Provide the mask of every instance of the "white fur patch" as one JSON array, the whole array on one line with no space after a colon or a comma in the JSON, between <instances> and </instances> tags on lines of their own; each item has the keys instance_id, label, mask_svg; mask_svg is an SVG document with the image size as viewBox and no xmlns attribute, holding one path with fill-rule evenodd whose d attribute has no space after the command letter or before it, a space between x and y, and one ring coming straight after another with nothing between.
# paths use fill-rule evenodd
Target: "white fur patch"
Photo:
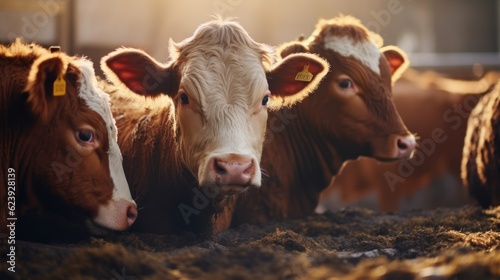
<instances>
[{"instance_id":1,"label":"white fur patch","mask_svg":"<svg viewBox=\"0 0 500 280\"><path fill-rule=\"evenodd\" d=\"M379 61L381 55L380 51L377 46L373 43L369 41L356 43L352 41L349 37L345 36L327 36L324 40L324 47L337 52L343 56L347 57L352 56L360 61L369 68L376 73L380 75Z\"/></svg>"},{"instance_id":2,"label":"white fur patch","mask_svg":"<svg viewBox=\"0 0 500 280\"><path fill-rule=\"evenodd\" d=\"M252 113L261 102L268 89L264 65L272 61L265 57L273 55L270 47L254 42L242 27L235 23L229 22L212 22L199 27L193 36L179 43L172 43L170 50L172 58L181 57L186 57L181 70L182 76L181 85L189 94L199 107L196 113L189 110L179 109L178 124L181 129L180 145L184 161L193 174L197 174L199 182L203 182L204 175L210 172L208 161L210 157L214 155L235 154L253 156L257 165L256 174L261 170L258 165L261 154L266 121L263 119L252 124L251 120L255 117ZM198 123L193 125L195 119Z\"/></svg>"},{"instance_id":3,"label":"white fur patch","mask_svg":"<svg viewBox=\"0 0 500 280\"><path fill-rule=\"evenodd\" d=\"M90 109L91 109L100 115L105 122L108 134L109 142L109 152L108 150L110 175L114 183L113 200L125 199L132 200L130 191L123 169L121 152L117 143L117 130L115 122L111 112L109 96L101 90L98 86L92 62L86 59L80 58L78 62L80 68L82 72L82 77L80 90L78 96L84 100Z\"/></svg>"}]
</instances>

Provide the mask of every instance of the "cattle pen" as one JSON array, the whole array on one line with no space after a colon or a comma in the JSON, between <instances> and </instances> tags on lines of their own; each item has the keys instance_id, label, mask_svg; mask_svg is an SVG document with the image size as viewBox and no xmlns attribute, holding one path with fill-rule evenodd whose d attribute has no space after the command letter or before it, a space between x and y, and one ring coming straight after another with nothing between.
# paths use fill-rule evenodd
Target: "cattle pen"
<instances>
[{"instance_id":1,"label":"cattle pen","mask_svg":"<svg viewBox=\"0 0 500 280\"><path fill-rule=\"evenodd\" d=\"M152 279L369 280L500 280L500 0L355 0L274 0L0 0L0 167L0 279L101 279L124 280ZM6 51L11 45L27 54L25 62ZM43 60L63 61L48 68ZM70 96L76 105L62 105Z\"/></svg>"}]
</instances>

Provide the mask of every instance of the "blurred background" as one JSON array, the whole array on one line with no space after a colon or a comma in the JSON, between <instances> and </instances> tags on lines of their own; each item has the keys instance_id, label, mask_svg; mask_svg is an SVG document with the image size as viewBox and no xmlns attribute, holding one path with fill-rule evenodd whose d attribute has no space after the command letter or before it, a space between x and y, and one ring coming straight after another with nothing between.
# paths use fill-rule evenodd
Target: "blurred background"
<instances>
[{"instance_id":1,"label":"blurred background","mask_svg":"<svg viewBox=\"0 0 500 280\"><path fill-rule=\"evenodd\" d=\"M142 48L160 61L167 60L167 47L169 38L179 41L191 35L199 24L211 19L211 15L220 14L226 17L235 17L256 41L276 45L294 39L301 34L309 35L319 18L330 18L342 13L358 17L367 27L383 36L385 43L398 45L409 54L414 67L441 69L451 66L455 71L461 67L463 76L467 74L471 65L479 64L487 68L495 67L500 64L499 13L500 9L499 0L470 1L466 0L443 0L439 1L425 0L356 0L352 1L330 0L281 0L275 1L253 0L188 0L182 1L164 0L0 0L0 43L9 43L16 37L22 37L28 42L33 41L43 45L60 45L68 53L88 56L95 62L110 51L121 46Z\"/></svg>"}]
</instances>

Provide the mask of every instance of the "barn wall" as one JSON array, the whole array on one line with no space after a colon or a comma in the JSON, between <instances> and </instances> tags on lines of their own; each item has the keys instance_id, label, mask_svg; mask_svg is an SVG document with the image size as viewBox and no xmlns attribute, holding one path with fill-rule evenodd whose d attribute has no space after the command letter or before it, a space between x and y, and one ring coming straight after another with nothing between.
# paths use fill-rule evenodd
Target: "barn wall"
<instances>
[{"instance_id":1,"label":"barn wall","mask_svg":"<svg viewBox=\"0 0 500 280\"><path fill-rule=\"evenodd\" d=\"M461 58L437 59L427 53L467 53L473 55L472 61L487 64L498 63L498 59L490 56L476 56L478 54L499 52L498 20L499 0L470 1L466 0L419 1L401 0L344 1L338 0L316 0L307 3L301 0L266 1L262 0L218 0L202 1L146 0L142 1L126 0L1 0L0 5L0 42L6 43L12 40L14 34L23 35L29 41L33 40L46 45L61 44L71 53L85 54L94 60L121 45L142 48L161 61L166 60L166 48L169 38L179 41L191 35L196 26L210 19L213 14L218 13L228 17L236 17L256 40L276 45L294 38L301 34L310 34L318 18L331 18L341 13L351 14L359 18L371 29L380 33L388 44L396 44L409 53L424 54L413 56L414 65L421 67L428 65L435 67L446 64L451 60L459 64L469 64L469 60Z\"/></svg>"}]
</instances>

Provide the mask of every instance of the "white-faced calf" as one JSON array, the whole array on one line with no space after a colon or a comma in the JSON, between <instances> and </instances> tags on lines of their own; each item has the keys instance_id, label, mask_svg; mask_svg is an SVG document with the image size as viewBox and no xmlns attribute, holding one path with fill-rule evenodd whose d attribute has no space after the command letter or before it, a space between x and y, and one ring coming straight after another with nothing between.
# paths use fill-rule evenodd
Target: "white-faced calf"
<instances>
[{"instance_id":1,"label":"white-faced calf","mask_svg":"<svg viewBox=\"0 0 500 280\"><path fill-rule=\"evenodd\" d=\"M203 231L211 226L213 215L226 205L232 194L240 193L249 187L261 187L261 171L260 162L268 115L268 107L275 109L285 106L290 106L306 97L318 84L328 70L328 63L313 54L293 54L278 63L275 62L274 49L266 45L255 42L239 24L231 21L216 20L201 25L192 36L179 43L170 42L170 60L165 64L159 63L142 51L134 49L120 49L103 58L101 65L107 76L119 89L107 85L106 90L111 94L112 108L119 130L119 144L124 154L124 167L134 195L138 196L139 207L144 207L136 225L141 231L166 232L178 232L184 230Z\"/></svg>"}]
</instances>

